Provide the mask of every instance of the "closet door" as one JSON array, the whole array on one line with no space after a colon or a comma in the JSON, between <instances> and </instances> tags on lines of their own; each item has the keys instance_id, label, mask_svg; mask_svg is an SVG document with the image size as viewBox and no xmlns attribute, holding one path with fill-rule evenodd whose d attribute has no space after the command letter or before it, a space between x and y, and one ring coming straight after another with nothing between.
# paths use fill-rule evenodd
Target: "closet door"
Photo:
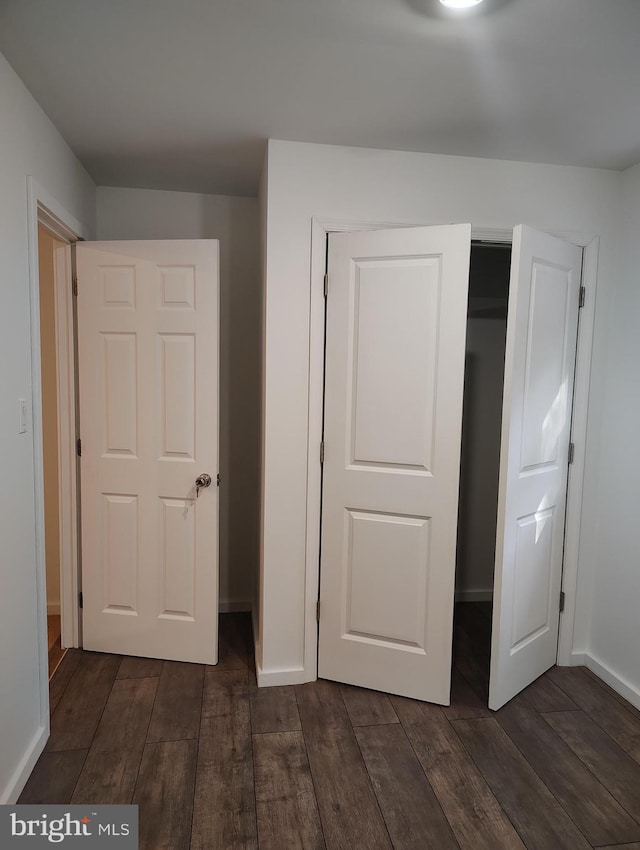
<instances>
[{"instance_id":1,"label":"closet door","mask_svg":"<svg viewBox=\"0 0 640 850\"><path fill-rule=\"evenodd\" d=\"M470 238L470 225L331 234L329 242L325 388L325 411L319 647L319 677L449 705L460 450Z\"/></svg>"},{"instance_id":2,"label":"closet door","mask_svg":"<svg viewBox=\"0 0 640 850\"><path fill-rule=\"evenodd\" d=\"M565 511L582 251L576 246L521 225L514 230L507 328L495 569L491 667L489 705L493 710L500 707L556 663L560 607Z\"/></svg>"}]
</instances>

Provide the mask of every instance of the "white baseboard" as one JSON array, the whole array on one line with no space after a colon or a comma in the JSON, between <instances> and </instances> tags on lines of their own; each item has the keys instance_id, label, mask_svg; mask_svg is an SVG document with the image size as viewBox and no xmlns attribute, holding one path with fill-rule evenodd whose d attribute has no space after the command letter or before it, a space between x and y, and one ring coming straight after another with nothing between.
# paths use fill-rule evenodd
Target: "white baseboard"
<instances>
[{"instance_id":1,"label":"white baseboard","mask_svg":"<svg viewBox=\"0 0 640 850\"><path fill-rule=\"evenodd\" d=\"M299 668L265 671L256 663L256 671L258 687L266 687L304 684L310 680L303 667Z\"/></svg>"},{"instance_id":2,"label":"white baseboard","mask_svg":"<svg viewBox=\"0 0 640 850\"><path fill-rule=\"evenodd\" d=\"M44 749L49 735L49 729L45 727L40 727L30 743L25 754L6 787L0 793L0 804L4 805L8 804L11 805L15 804L27 781L34 768L37 761Z\"/></svg>"},{"instance_id":3,"label":"white baseboard","mask_svg":"<svg viewBox=\"0 0 640 850\"><path fill-rule=\"evenodd\" d=\"M252 604L250 600L219 600L219 613L225 613L248 612L252 611Z\"/></svg>"},{"instance_id":4,"label":"white baseboard","mask_svg":"<svg viewBox=\"0 0 640 850\"><path fill-rule=\"evenodd\" d=\"M627 680L618 674L607 665L593 655L586 653L584 662L585 666L601 679L625 699L635 707L640 710L640 688Z\"/></svg>"},{"instance_id":5,"label":"white baseboard","mask_svg":"<svg viewBox=\"0 0 640 850\"><path fill-rule=\"evenodd\" d=\"M584 652L577 652L575 651L571 653L571 663L567 666L586 666L586 662L587 654ZM562 664L557 666L563 666Z\"/></svg>"},{"instance_id":6,"label":"white baseboard","mask_svg":"<svg viewBox=\"0 0 640 850\"><path fill-rule=\"evenodd\" d=\"M469 590L455 590L455 602L469 602L492 601L493 597L493 589L473 589Z\"/></svg>"},{"instance_id":7,"label":"white baseboard","mask_svg":"<svg viewBox=\"0 0 640 850\"><path fill-rule=\"evenodd\" d=\"M61 605L60 601L47 602L47 615L60 615L61 611Z\"/></svg>"}]
</instances>

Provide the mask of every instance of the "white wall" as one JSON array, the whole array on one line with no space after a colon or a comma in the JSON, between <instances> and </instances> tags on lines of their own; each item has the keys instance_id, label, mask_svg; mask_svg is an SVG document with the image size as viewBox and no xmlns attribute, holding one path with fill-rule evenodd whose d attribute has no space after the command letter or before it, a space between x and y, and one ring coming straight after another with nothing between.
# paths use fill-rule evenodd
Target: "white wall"
<instances>
[{"instance_id":1,"label":"white wall","mask_svg":"<svg viewBox=\"0 0 640 850\"><path fill-rule=\"evenodd\" d=\"M598 309L591 394L592 425L589 431L579 580L582 588L575 637L575 647L587 647L598 499L599 414L604 392L602 367L607 300L615 269L614 218L619 195L620 175L598 170L272 141L268 151L267 248L266 270L264 467L261 625L262 675L281 681L301 681L310 675L309 665L305 670L305 608L307 457L311 223L314 216L361 221L411 223L471 222L482 227L510 227L522 221L544 230L583 232L601 236ZM312 600L307 601L306 617L313 618Z\"/></svg>"},{"instance_id":2,"label":"white wall","mask_svg":"<svg viewBox=\"0 0 640 850\"><path fill-rule=\"evenodd\" d=\"M609 307L606 360L602 366L606 381L601 412L602 427L599 483L595 509L591 518L596 530L594 557L598 565L593 588L592 611L587 664L615 685L620 681L626 686L625 695L640 708L640 542L638 534L640 511L640 451L637 444L640 431L640 283L638 272L640 264L640 165L622 174L622 194L619 218L619 270L608 293Z\"/></svg>"},{"instance_id":3,"label":"white wall","mask_svg":"<svg viewBox=\"0 0 640 850\"><path fill-rule=\"evenodd\" d=\"M253 598L258 559L260 414L261 344L258 208L257 199L150 190L99 187L97 191L98 239L131 239L215 238L220 240L220 371L220 601L222 610L248 609Z\"/></svg>"},{"instance_id":4,"label":"white wall","mask_svg":"<svg viewBox=\"0 0 640 850\"><path fill-rule=\"evenodd\" d=\"M0 583L0 803L15 799L44 741L46 729L40 726L36 575L34 484L34 460L31 424L27 434L18 436L18 398L32 399L30 339L29 267L27 232L27 175L32 175L72 216L92 229L95 216L95 187L59 134L0 55L0 111L2 126L0 137L0 335L3 351L0 367Z\"/></svg>"}]
</instances>

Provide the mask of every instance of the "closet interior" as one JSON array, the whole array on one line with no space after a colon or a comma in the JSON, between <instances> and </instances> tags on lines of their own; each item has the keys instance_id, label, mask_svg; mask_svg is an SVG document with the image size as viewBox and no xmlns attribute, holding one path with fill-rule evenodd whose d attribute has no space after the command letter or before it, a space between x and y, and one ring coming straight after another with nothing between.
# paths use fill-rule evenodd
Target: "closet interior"
<instances>
[{"instance_id":1,"label":"closet interior","mask_svg":"<svg viewBox=\"0 0 640 850\"><path fill-rule=\"evenodd\" d=\"M456 575L456 601L454 625L454 688L459 675L487 700L488 689L500 447L508 296L511 255L511 244L473 242L471 250L466 345Z\"/></svg>"}]
</instances>

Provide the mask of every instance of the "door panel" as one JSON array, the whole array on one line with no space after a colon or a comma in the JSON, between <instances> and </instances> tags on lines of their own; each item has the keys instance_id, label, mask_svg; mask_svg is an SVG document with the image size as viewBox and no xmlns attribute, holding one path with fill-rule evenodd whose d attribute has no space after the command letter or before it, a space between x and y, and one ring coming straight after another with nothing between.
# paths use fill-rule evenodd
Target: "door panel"
<instances>
[{"instance_id":1,"label":"door panel","mask_svg":"<svg viewBox=\"0 0 640 850\"><path fill-rule=\"evenodd\" d=\"M429 557L429 520L425 518L347 511L346 515L349 526L347 533L348 560L346 564L347 574L347 610L345 634L401 645L420 647L424 631L426 586L427 571L423 568ZM391 563L395 566L393 572L388 568Z\"/></svg>"},{"instance_id":2,"label":"door panel","mask_svg":"<svg viewBox=\"0 0 640 850\"><path fill-rule=\"evenodd\" d=\"M319 676L444 704L449 702L456 533L470 235L470 225L332 234L329 240L329 289L327 308L320 632L319 637Z\"/></svg>"},{"instance_id":3,"label":"door panel","mask_svg":"<svg viewBox=\"0 0 640 850\"><path fill-rule=\"evenodd\" d=\"M556 662L557 648L572 399L582 253L580 248L522 225L514 230L507 331L496 554L490 693L489 707L499 708Z\"/></svg>"},{"instance_id":4,"label":"door panel","mask_svg":"<svg viewBox=\"0 0 640 850\"><path fill-rule=\"evenodd\" d=\"M218 493L215 484L218 462L218 244L210 239L193 241L80 243L77 247L81 465L83 636L85 649L213 664L217 658L218 562ZM215 483L196 498L195 478L206 471Z\"/></svg>"},{"instance_id":5,"label":"door panel","mask_svg":"<svg viewBox=\"0 0 640 850\"><path fill-rule=\"evenodd\" d=\"M357 261L354 298L353 358L349 378L352 382L349 417L353 443L351 463L368 465L382 464L428 470L431 464L434 404L433 397L436 370L437 312L440 283L440 259L430 257L411 259L402 257L397 260Z\"/></svg>"},{"instance_id":6,"label":"door panel","mask_svg":"<svg viewBox=\"0 0 640 850\"><path fill-rule=\"evenodd\" d=\"M103 555L105 590L105 611L138 613L137 589L138 583L138 544L139 534L138 511L138 496L131 495L102 494L102 524L105 548Z\"/></svg>"}]
</instances>

